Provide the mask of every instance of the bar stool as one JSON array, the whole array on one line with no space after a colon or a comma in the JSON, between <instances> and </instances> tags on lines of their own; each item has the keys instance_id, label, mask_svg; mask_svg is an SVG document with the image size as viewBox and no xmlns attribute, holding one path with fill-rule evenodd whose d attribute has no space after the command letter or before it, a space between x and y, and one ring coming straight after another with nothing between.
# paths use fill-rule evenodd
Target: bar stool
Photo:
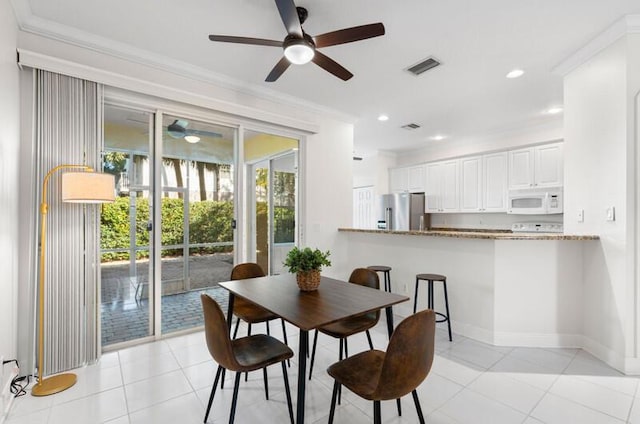
<instances>
[{"instance_id":1,"label":"bar stool","mask_svg":"<svg viewBox=\"0 0 640 424\"><path fill-rule=\"evenodd\" d=\"M382 265L376 265L367 267L367 269L377 272L383 273L384 287L384 291L391 293L391 287L390 272L392 269L391 267ZM394 323L392 314L387 314L387 324L390 329L394 328Z\"/></svg>"},{"instance_id":2,"label":"bar stool","mask_svg":"<svg viewBox=\"0 0 640 424\"><path fill-rule=\"evenodd\" d=\"M424 280L428 282L428 309L434 309L434 292L433 285L434 281L441 281L443 284L445 300L446 315L438 312L435 314L443 318L436 320L436 323L447 322L448 328L449 340L452 341L452 336L450 320L450 315L448 301L448 297L446 281L446 276L435 274L417 274L416 277L414 304L413 312L416 313L417 305L419 281Z\"/></svg>"},{"instance_id":3,"label":"bar stool","mask_svg":"<svg viewBox=\"0 0 640 424\"><path fill-rule=\"evenodd\" d=\"M392 268L388 266L375 265L373 266L366 267L369 269L376 272L381 272L383 273L384 281L384 290L387 292L391 292L390 272Z\"/></svg>"}]
</instances>

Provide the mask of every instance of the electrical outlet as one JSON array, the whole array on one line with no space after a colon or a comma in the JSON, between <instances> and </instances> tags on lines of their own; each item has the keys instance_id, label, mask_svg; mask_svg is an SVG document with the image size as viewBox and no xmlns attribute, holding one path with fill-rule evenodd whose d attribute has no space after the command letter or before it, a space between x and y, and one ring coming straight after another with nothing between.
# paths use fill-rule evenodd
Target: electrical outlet
<instances>
[{"instance_id":1,"label":"electrical outlet","mask_svg":"<svg viewBox=\"0 0 640 424\"><path fill-rule=\"evenodd\" d=\"M582 209L578 209L576 219L577 217L577 222L580 223L584 222L584 210Z\"/></svg>"},{"instance_id":2,"label":"electrical outlet","mask_svg":"<svg viewBox=\"0 0 640 424\"><path fill-rule=\"evenodd\" d=\"M403 293L406 293L404 294L408 293L408 288L407 284L404 284L403 287Z\"/></svg>"}]
</instances>

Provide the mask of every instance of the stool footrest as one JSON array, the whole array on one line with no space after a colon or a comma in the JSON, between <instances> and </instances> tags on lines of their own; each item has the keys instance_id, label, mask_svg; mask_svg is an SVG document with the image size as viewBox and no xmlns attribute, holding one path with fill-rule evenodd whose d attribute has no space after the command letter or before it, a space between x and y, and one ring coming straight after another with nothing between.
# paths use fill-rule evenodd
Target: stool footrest
<instances>
[{"instance_id":1,"label":"stool footrest","mask_svg":"<svg viewBox=\"0 0 640 424\"><path fill-rule=\"evenodd\" d=\"M436 319L436 323L440 323L449 321L449 318L444 314L439 312L435 312L436 315L442 317L440 320Z\"/></svg>"}]
</instances>

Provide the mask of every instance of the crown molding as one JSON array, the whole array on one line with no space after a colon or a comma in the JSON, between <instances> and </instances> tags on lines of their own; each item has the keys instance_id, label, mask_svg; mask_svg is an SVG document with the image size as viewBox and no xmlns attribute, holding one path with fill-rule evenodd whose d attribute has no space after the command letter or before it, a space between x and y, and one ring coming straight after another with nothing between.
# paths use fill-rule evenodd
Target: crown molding
<instances>
[{"instance_id":1,"label":"crown molding","mask_svg":"<svg viewBox=\"0 0 640 424\"><path fill-rule=\"evenodd\" d=\"M601 51L609 46L622 37L628 34L636 34L640 33L640 15L627 15L617 21L608 28L570 56L565 59L552 70L551 72L564 76L589 60Z\"/></svg>"},{"instance_id":2,"label":"crown molding","mask_svg":"<svg viewBox=\"0 0 640 424\"><path fill-rule=\"evenodd\" d=\"M354 123L358 119L352 115L315 103L254 84L250 84L197 66L103 37L84 31L41 18L32 14L28 0L11 0L20 30L29 33L124 60L183 77L263 99L269 101L302 108L309 111L350 123Z\"/></svg>"}]
</instances>

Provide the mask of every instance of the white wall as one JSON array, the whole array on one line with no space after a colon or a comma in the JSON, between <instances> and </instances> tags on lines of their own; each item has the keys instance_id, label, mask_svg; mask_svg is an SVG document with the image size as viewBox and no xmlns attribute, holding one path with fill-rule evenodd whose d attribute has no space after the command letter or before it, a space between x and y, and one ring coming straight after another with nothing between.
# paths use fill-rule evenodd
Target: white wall
<instances>
[{"instance_id":1,"label":"white wall","mask_svg":"<svg viewBox=\"0 0 640 424\"><path fill-rule=\"evenodd\" d=\"M601 244L592 244L585 250L584 291L584 324L585 348L619 368L632 372L639 372L635 342L636 320L635 316L636 298L634 229L638 211L635 205L637 186L635 179L637 141L635 137L635 96L640 89L640 34L631 34L620 39L565 76L564 94L565 118L565 231L574 234L600 234ZM606 208L615 207L616 221L606 222ZM584 209L584 222L580 223L574 218L579 209Z\"/></svg>"},{"instance_id":2,"label":"white wall","mask_svg":"<svg viewBox=\"0 0 640 424\"><path fill-rule=\"evenodd\" d=\"M16 358L16 325L18 271L17 267L18 235L17 229L18 215L18 201L19 129L19 72L16 64L17 24L9 0L0 0L0 157L2 161L0 168L0 258L2 258L2 278L0 278L0 355L9 358ZM0 410L0 418L4 411ZM0 382L2 388L4 382Z\"/></svg>"}]
</instances>

